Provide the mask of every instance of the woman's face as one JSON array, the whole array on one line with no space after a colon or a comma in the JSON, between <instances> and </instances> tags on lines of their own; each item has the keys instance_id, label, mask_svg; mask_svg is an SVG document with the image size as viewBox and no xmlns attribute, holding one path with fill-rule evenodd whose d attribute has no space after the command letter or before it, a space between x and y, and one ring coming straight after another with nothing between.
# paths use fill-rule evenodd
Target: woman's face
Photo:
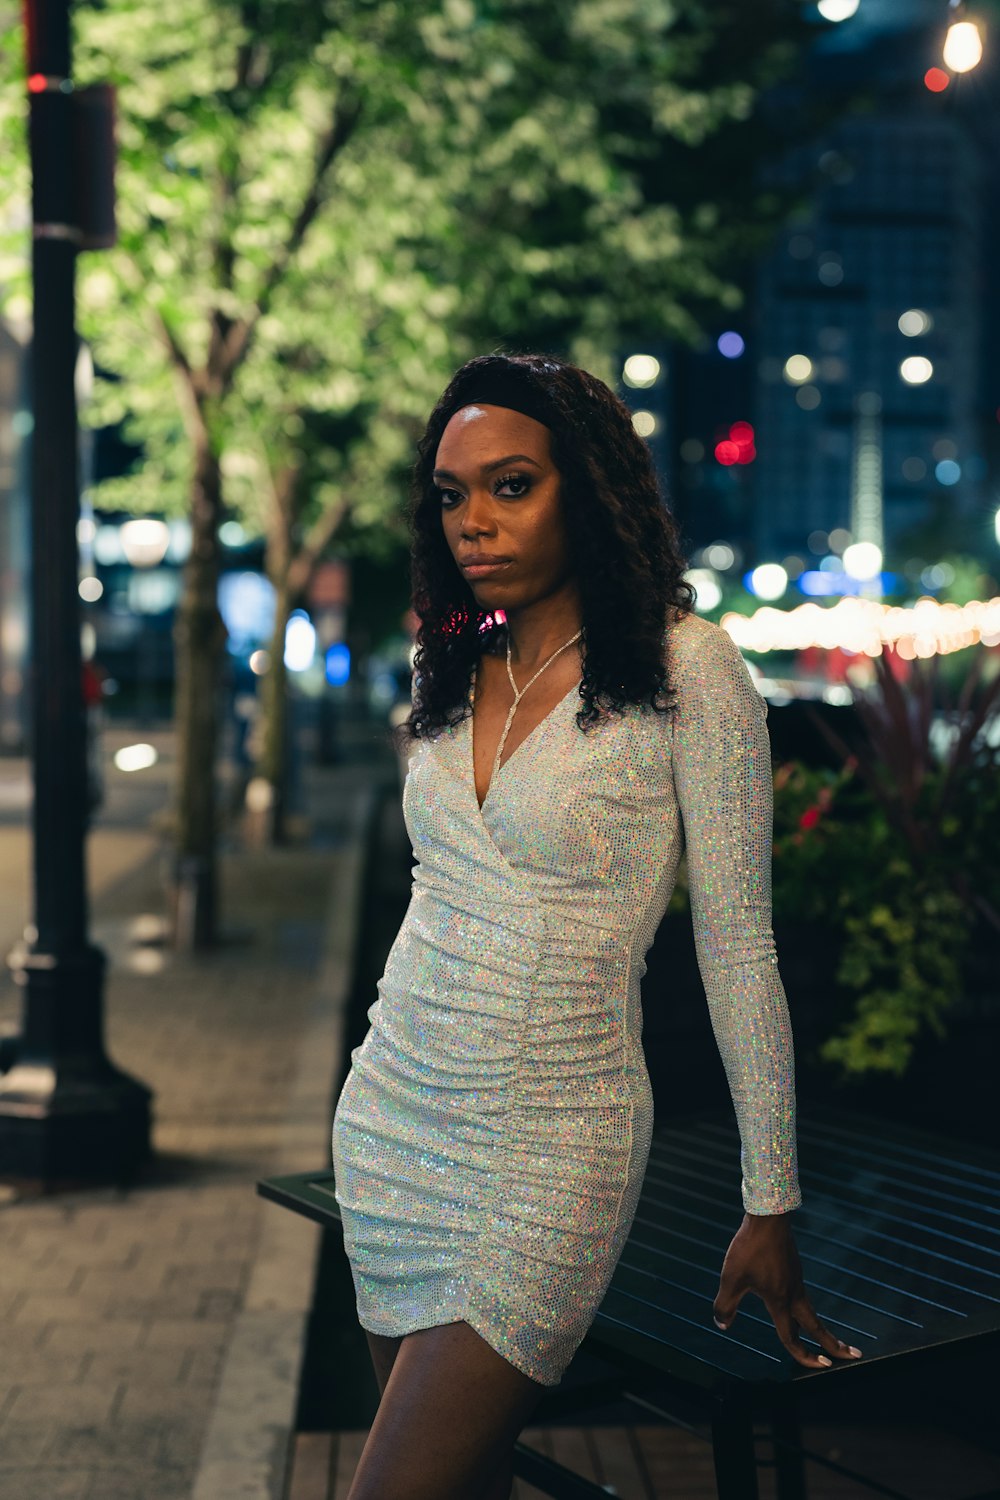
<instances>
[{"instance_id":1,"label":"woman's face","mask_svg":"<svg viewBox=\"0 0 1000 1500\"><path fill-rule=\"evenodd\" d=\"M433 479L440 496L442 529L455 561L481 607L514 610L553 594L570 578L559 473L552 460L549 429L533 418L504 406L470 404L457 411L447 423L437 450ZM477 570L475 558L497 560Z\"/></svg>"}]
</instances>

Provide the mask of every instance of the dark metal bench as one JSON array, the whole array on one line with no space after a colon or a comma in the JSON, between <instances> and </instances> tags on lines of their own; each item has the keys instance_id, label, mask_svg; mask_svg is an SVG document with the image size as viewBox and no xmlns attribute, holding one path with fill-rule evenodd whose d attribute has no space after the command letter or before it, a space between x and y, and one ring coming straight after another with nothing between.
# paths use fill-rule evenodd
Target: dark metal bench
<instances>
[{"instance_id":1,"label":"dark metal bench","mask_svg":"<svg viewBox=\"0 0 1000 1500\"><path fill-rule=\"evenodd\" d=\"M807 1287L818 1314L837 1336L862 1348L864 1358L816 1372L799 1365L784 1349L761 1301L748 1295L727 1333L714 1328L712 1306L723 1258L743 1212L739 1200L739 1142L731 1112L713 1112L658 1125L633 1231L581 1352L598 1356L609 1377L576 1388L566 1382L545 1395L533 1422L615 1398L699 1434L698 1423L709 1425L719 1500L755 1500L758 1494L755 1424L763 1423L772 1444L777 1500L806 1500L805 1456L886 1496L900 1493L801 1446L798 1407L803 1382L858 1380L875 1362L906 1362L967 1340L1000 1352L1000 1154L866 1116L799 1104L799 1163L804 1202L792 1219ZM265 1179L256 1184L261 1195L329 1227L339 1221L331 1170ZM516 1474L558 1500L597 1500L608 1492L519 1443Z\"/></svg>"}]
</instances>

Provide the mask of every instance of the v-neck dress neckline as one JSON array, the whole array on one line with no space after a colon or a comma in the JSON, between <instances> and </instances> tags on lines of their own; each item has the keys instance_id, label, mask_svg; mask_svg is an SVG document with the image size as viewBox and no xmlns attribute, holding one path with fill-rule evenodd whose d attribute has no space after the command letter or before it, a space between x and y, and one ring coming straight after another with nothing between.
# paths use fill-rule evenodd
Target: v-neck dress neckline
<instances>
[{"instance_id":1,"label":"v-neck dress neckline","mask_svg":"<svg viewBox=\"0 0 1000 1500\"><path fill-rule=\"evenodd\" d=\"M471 711L468 717L469 729L469 751L468 755L473 797L480 812L484 811L487 802L500 775L526 745L536 736L573 694L578 691L582 679L582 675L537 723L498 767L495 774L491 778L482 802L479 801L475 778L474 713L474 703L478 669L474 668L469 700Z\"/></svg>"}]
</instances>

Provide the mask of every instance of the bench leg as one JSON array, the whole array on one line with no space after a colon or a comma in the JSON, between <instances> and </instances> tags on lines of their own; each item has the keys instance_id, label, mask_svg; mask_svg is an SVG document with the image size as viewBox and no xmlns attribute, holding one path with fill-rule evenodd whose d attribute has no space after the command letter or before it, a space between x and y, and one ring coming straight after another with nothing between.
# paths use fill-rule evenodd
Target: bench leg
<instances>
[{"instance_id":1,"label":"bench leg","mask_svg":"<svg viewBox=\"0 0 1000 1500\"><path fill-rule=\"evenodd\" d=\"M607 1500L607 1490L520 1442L516 1442L514 1449L514 1475L555 1500Z\"/></svg>"},{"instance_id":2,"label":"bench leg","mask_svg":"<svg viewBox=\"0 0 1000 1500\"><path fill-rule=\"evenodd\" d=\"M718 1500L758 1500L757 1466L755 1456L753 1419L751 1413L744 1405L722 1399L713 1409L712 1422L712 1441Z\"/></svg>"},{"instance_id":3,"label":"bench leg","mask_svg":"<svg viewBox=\"0 0 1000 1500\"><path fill-rule=\"evenodd\" d=\"M801 1431L798 1411L791 1397L785 1400L776 1402L770 1414L770 1425L774 1441L774 1457L777 1500L807 1500L807 1489L804 1459L801 1449Z\"/></svg>"}]
</instances>

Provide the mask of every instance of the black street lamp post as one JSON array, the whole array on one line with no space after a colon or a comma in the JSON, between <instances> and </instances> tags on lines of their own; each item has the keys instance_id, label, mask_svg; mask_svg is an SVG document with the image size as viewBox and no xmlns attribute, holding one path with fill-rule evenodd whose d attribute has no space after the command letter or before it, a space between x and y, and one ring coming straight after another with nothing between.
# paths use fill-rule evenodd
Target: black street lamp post
<instances>
[{"instance_id":1,"label":"black street lamp post","mask_svg":"<svg viewBox=\"0 0 1000 1500\"><path fill-rule=\"evenodd\" d=\"M0 1179L49 1186L92 1180L127 1180L149 1154L151 1090L112 1065L104 1050L102 1026L105 953L89 941L85 859L86 769L78 581L78 441L74 380L77 355L74 308L75 259L78 248L109 242L87 232L87 147L101 127L94 91L74 97L70 74L69 0L27 0L29 121L32 180L34 319L32 352L31 663L30 685L33 769L34 919L7 961L24 994L22 1030L4 1049L7 1070L0 1074Z\"/></svg>"}]
</instances>

